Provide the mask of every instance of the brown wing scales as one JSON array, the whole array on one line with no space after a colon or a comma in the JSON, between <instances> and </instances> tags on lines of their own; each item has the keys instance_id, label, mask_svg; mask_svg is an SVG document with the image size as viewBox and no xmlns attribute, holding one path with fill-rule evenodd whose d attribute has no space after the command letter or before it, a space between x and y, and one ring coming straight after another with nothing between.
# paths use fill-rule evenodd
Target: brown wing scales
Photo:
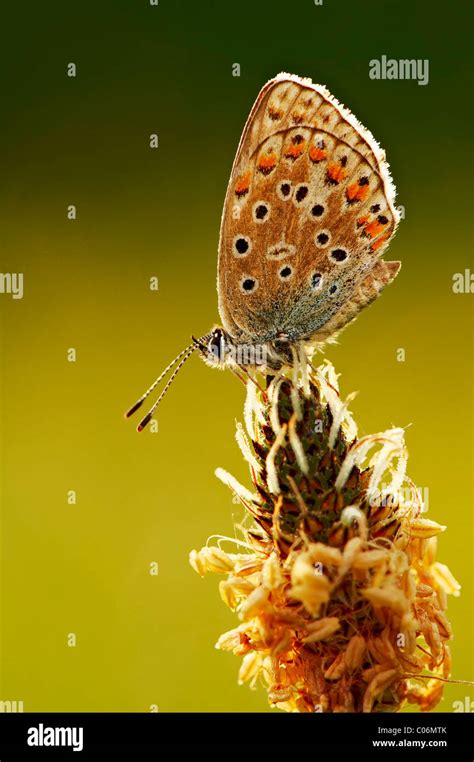
<instances>
[{"instance_id":1,"label":"brown wing scales","mask_svg":"<svg viewBox=\"0 0 474 762\"><path fill-rule=\"evenodd\" d=\"M242 136L229 183L223 215L219 248L219 308L224 327L239 341L269 341L282 331L294 339L310 335L350 318L347 303L363 305L358 290L379 261L399 221L393 205L394 193L384 156L372 137L325 89L290 75L281 75L265 85L256 101Z\"/></svg>"}]
</instances>

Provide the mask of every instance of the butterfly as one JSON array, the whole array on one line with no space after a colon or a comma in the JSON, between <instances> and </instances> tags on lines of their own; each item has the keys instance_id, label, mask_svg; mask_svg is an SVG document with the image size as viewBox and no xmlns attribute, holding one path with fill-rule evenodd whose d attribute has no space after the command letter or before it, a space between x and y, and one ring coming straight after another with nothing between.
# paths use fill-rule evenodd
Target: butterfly
<instances>
[{"instance_id":1,"label":"butterfly","mask_svg":"<svg viewBox=\"0 0 474 762\"><path fill-rule=\"evenodd\" d=\"M384 153L369 131L322 86L292 74L281 73L263 86L245 124L229 180L220 229L218 264L218 307L222 324L204 336L197 338L174 359L126 415L134 413L170 370L176 367L155 404L137 427L142 431L185 361L197 350L210 366L247 370L251 368L274 371L293 366L299 349L310 351L332 339L397 276L401 263L381 259L400 219L394 204L396 194Z\"/></svg>"}]
</instances>

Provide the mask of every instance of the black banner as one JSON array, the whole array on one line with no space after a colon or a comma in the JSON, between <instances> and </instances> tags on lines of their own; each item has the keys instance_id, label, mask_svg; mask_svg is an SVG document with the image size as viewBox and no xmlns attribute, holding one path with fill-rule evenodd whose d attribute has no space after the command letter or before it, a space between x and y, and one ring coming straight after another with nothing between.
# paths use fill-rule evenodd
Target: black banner
<instances>
[{"instance_id":1,"label":"black banner","mask_svg":"<svg viewBox=\"0 0 474 762\"><path fill-rule=\"evenodd\" d=\"M378 756L416 751L421 759L431 759L434 754L458 760L474 760L473 730L474 724L471 714L342 714L285 714L281 713L239 714L160 714L24 713L0 714L0 762L22 759L94 759L110 753L132 754L139 760L155 759L160 749L167 751L187 746L250 750L255 746L289 746L293 757L294 750L302 747L311 752L337 751Z\"/></svg>"}]
</instances>

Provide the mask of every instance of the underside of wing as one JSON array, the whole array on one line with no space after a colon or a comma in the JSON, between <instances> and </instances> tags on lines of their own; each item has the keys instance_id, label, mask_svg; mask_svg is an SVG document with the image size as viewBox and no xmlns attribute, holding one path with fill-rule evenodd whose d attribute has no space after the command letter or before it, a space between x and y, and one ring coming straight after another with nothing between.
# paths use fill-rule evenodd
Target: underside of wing
<instances>
[{"instance_id":1,"label":"underside of wing","mask_svg":"<svg viewBox=\"0 0 474 762\"><path fill-rule=\"evenodd\" d=\"M321 328L305 338L315 343L323 343L335 335L349 323L356 318L360 311L377 299L383 289L394 280L400 269L401 263L397 261L386 262L380 259L370 271L355 288L343 305Z\"/></svg>"},{"instance_id":2,"label":"underside of wing","mask_svg":"<svg viewBox=\"0 0 474 762\"><path fill-rule=\"evenodd\" d=\"M331 320L346 314L345 305L377 264L396 228L398 216L394 206L394 191L383 152L368 131L322 87L292 75L282 74L265 85L258 97L243 132L229 182L221 226L218 275L219 311L225 328L238 341L270 341L282 333L295 340L335 324Z\"/></svg>"}]
</instances>

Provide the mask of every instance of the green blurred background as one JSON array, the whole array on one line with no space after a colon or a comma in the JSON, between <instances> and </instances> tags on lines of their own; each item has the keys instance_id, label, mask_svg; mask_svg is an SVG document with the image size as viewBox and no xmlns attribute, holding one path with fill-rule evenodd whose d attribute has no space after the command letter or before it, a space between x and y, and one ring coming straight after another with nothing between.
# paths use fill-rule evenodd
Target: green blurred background
<instances>
[{"instance_id":1,"label":"green blurred background","mask_svg":"<svg viewBox=\"0 0 474 762\"><path fill-rule=\"evenodd\" d=\"M2 550L0 700L23 700L25 711L149 711L152 704L162 711L269 711L264 691L237 686L238 658L213 649L218 636L237 622L219 599L216 574L201 580L188 564L188 553L215 533L232 534L243 513L213 472L222 465L248 486L250 480L234 439L235 419L241 419L244 389L230 373L214 373L194 357L175 383L159 413L159 432L139 434L121 415L193 334L203 334L218 318L215 284L218 229L227 181L243 123L262 84L283 69L323 83L360 118L385 148L406 214L389 255L404 262L399 278L326 353L339 371L342 393L361 391L352 407L362 434L408 423L409 473L421 488L429 491L429 517L449 526L438 552L464 586L462 598L450 600L449 614L455 630L453 678L473 679L472 558L472 295L452 293L452 275L468 266L472 242L471 123L468 71L471 64L469 24L460 23L461 1L440 9L426 1L351 2L300 0L188 1L182 0L80 2L22 2L4 9L1 61L2 123L0 271L25 273L24 299L1 295ZM412 81L373 81L368 78L369 60L381 57L430 59L430 83L423 87ZM452 702L473 694L467 685L449 685L439 709L452 711ZM159 149L149 148L149 134L159 134ZM65 76L70 61L77 65L76 79ZM77 206L77 220L66 219L69 204ZM152 276L159 277L159 292L148 289ZM66 361L69 347L76 348L77 362ZM241 64L241 78L232 77L232 63ZM77 491L77 504L68 504L68 490ZM68 647L68 633L76 633L77 647ZM397 362L396 351L403 346L407 361ZM148 573L152 562L160 565L157 577Z\"/></svg>"}]
</instances>

